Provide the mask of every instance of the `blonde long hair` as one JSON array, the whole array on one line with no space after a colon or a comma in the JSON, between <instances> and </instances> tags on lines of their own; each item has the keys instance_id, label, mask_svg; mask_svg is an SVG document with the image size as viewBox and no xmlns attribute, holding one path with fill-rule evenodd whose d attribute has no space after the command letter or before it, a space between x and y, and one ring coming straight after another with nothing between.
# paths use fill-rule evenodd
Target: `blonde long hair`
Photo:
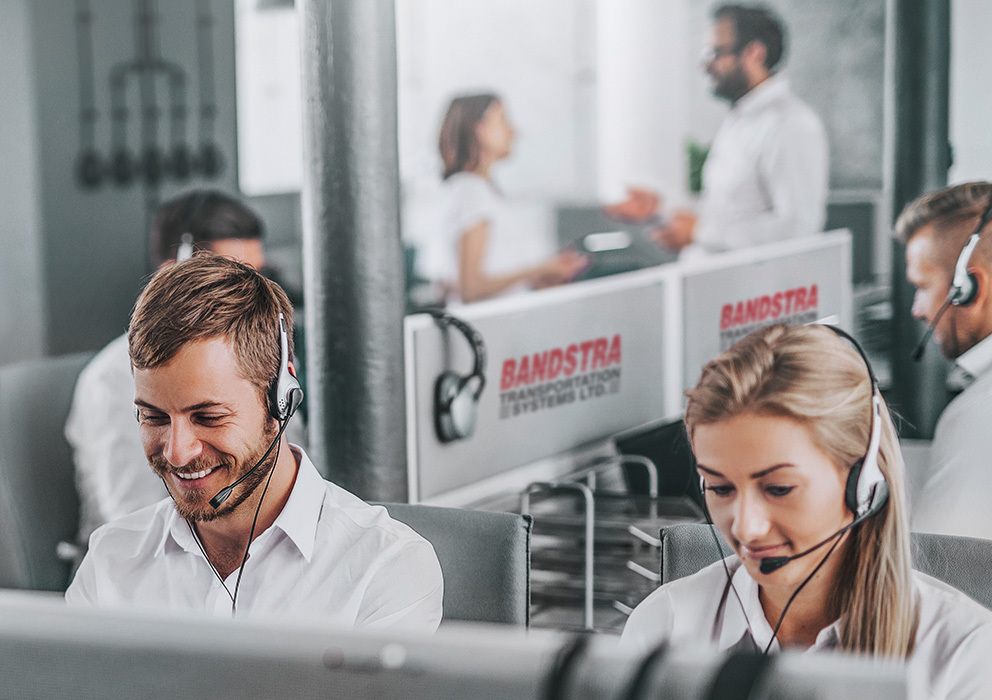
<instances>
[{"instance_id":1,"label":"blonde long hair","mask_svg":"<svg viewBox=\"0 0 992 700\"><path fill-rule=\"evenodd\" d=\"M863 359L849 344L828 328L817 326L788 327L779 325L761 329L741 340L705 367L698 385L686 394L689 400L685 420L691 441L697 426L713 424L744 414L786 417L807 426L813 441L839 468L847 469L864 456L870 438L872 387ZM840 585L830 602L840 617L840 647L847 651L892 658L905 658L912 652L918 619L913 582L904 466L894 426L887 410L882 412L879 465L890 487L889 501L884 510L861 523L850 535L850 555L840 569Z\"/></svg>"}]
</instances>

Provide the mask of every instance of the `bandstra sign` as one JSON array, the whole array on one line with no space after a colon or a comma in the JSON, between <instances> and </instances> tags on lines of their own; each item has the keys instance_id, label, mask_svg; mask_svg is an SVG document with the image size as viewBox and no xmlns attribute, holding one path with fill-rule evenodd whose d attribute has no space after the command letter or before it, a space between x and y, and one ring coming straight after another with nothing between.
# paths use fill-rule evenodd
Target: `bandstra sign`
<instances>
[{"instance_id":1,"label":"bandstra sign","mask_svg":"<svg viewBox=\"0 0 992 700\"><path fill-rule=\"evenodd\" d=\"M818 306L818 291L816 283L811 285L779 291L748 299L725 304L721 307L720 322L720 351L724 351L740 339L761 327L781 323L796 325L813 322L820 318Z\"/></svg>"},{"instance_id":2,"label":"bandstra sign","mask_svg":"<svg viewBox=\"0 0 992 700\"><path fill-rule=\"evenodd\" d=\"M611 337L607 336L575 342L521 356L503 359L501 371L499 417L503 420L619 393L622 367L622 341L620 333Z\"/></svg>"}]
</instances>

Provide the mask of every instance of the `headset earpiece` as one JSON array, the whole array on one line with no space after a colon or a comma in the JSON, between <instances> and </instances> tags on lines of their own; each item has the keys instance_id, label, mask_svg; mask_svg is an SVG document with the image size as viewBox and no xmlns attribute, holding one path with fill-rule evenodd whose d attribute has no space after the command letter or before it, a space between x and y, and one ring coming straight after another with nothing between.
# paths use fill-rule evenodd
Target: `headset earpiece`
<instances>
[{"instance_id":1,"label":"headset earpiece","mask_svg":"<svg viewBox=\"0 0 992 700\"><path fill-rule=\"evenodd\" d=\"M435 382L434 409L435 426L438 438L442 442L450 442L470 437L474 432L478 410L478 400L485 385L485 370L486 352L484 342L478 331L467 323L443 311L431 309L427 311L441 327L452 326L462 333L471 346L475 358L471 375L464 376L450 370L443 372Z\"/></svg>"},{"instance_id":2,"label":"headset earpiece","mask_svg":"<svg viewBox=\"0 0 992 700\"><path fill-rule=\"evenodd\" d=\"M977 297L978 289L978 283L975 275L968 271L974 251L980 240L982 231L992 217L992 196L983 211L976 228L963 247L956 262L953 275L951 288L948 295L948 302L955 306L967 306L973 303Z\"/></svg>"},{"instance_id":3,"label":"headset earpiece","mask_svg":"<svg viewBox=\"0 0 992 700\"><path fill-rule=\"evenodd\" d=\"M863 361L869 376L872 394L871 399L871 420L869 442L864 456L853 464L848 474L845 489L845 505L854 514L856 519L862 519L880 511L888 501L889 487L878 463L882 423L882 412L883 402L877 378L863 349L854 337L836 326L820 323L850 343Z\"/></svg>"},{"instance_id":4,"label":"headset earpiece","mask_svg":"<svg viewBox=\"0 0 992 700\"><path fill-rule=\"evenodd\" d=\"M295 376L289 362L288 337L284 315L280 312L279 317L280 362L277 377L270 387L269 396L269 410L272 417L281 422L287 421L295 412L303 400L303 392L299 382Z\"/></svg>"}]
</instances>

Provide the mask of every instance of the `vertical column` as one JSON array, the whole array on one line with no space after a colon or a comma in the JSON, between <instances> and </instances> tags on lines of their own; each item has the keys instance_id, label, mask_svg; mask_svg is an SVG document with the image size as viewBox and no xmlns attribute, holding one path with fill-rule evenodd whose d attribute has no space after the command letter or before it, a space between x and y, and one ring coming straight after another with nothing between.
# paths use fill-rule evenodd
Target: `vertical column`
<instances>
[{"instance_id":1,"label":"vertical column","mask_svg":"<svg viewBox=\"0 0 992 700\"><path fill-rule=\"evenodd\" d=\"M404 285L399 223L399 195L394 0L296 0L302 23L303 119L304 135L303 240L306 310L309 425L312 457L324 475L365 499L406 501L405 410L402 324L404 311Z\"/></svg>"},{"instance_id":2,"label":"vertical column","mask_svg":"<svg viewBox=\"0 0 992 700\"><path fill-rule=\"evenodd\" d=\"M893 211L896 216L908 202L926 192L946 185L950 158L948 135L949 124L950 0L933 0L924 4L911 0L895 0L888 5L895 12L895 109ZM892 352L892 406L906 420L899 431L903 437L931 438L938 417L949 399L946 387L947 364L935 346L929 347L922 362L914 363L909 356L922 334L921 324L911 318L913 289L906 280L904 245L894 243L892 272L893 333Z\"/></svg>"}]
</instances>

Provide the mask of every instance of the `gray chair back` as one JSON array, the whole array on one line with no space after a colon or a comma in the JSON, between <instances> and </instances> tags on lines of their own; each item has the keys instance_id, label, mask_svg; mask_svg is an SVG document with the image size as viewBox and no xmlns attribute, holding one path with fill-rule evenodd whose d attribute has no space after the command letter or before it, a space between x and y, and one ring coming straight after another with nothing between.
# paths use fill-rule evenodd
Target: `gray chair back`
<instances>
[{"instance_id":1,"label":"gray chair back","mask_svg":"<svg viewBox=\"0 0 992 700\"><path fill-rule=\"evenodd\" d=\"M75 542L78 525L79 508L72 455L63 433L77 376L91 357L91 352L73 355L25 361L0 368L0 588L62 591L67 586L70 564L57 557L56 549L60 541Z\"/></svg>"},{"instance_id":2,"label":"gray chair back","mask_svg":"<svg viewBox=\"0 0 992 700\"><path fill-rule=\"evenodd\" d=\"M530 544L532 521L530 516L514 514L419 505L383 503L391 517L408 525L432 544L438 557L444 579L443 619L489 622L528 625L530 602Z\"/></svg>"},{"instance_id":3,"label":"gray chair back","mask_svg":"<svg viewBox=\"0 0 992 700\"><path fill-rule=\"evenodd\" d=\"M912 533L913 568L956 588L987 608L992 608L992 540L925 533ZM693 574L720 558L710 526L703 524L684 524L661 529L661 584ZM717 531L716 535L724 556L732 552Z\"/></svg>"}]
</instances>

